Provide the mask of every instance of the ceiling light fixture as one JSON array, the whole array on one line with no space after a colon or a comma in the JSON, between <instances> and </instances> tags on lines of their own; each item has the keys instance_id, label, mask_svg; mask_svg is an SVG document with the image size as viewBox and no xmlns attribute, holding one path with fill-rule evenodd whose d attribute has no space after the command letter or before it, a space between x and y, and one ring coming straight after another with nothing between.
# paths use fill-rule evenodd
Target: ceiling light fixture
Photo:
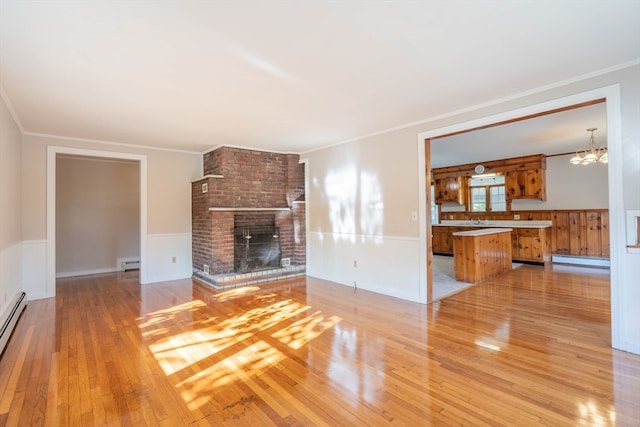
<instances>
[{"instance_id":1,"label":"ceiling light fixture","mask_svg":"<svg viewBox=\"0 0 640 427\"><path fill-rule=\"evenodd\" d=\"M593 133L598 128L590 128L586 130L591 133L589 145L589 149L585 150L577 151L575 155L570 159L570 163L576 165L588 165L597 163L601 163L608 164L608 156L607 147L603 146L596 148L595 145Z\"/></svg>"}]
</instances>

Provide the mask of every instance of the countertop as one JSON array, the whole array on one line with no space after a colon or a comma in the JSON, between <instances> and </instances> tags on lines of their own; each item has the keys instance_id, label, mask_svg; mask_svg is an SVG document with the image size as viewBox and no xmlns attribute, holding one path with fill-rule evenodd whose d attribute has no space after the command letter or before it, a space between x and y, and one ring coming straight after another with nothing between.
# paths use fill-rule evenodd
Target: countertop
<instances>
[{"instance_id":1,"label":"countertop","mask_svg":"<svg viewBox=\"0 0 640 427\"><path fill-rule=\"evenodd\" d=\"M548 228L552 226L552 221L507 220L484 220L479 223L469 220L444 220L439 224L432 224L432 227L450 226L484 228L501 228L505 227L510 228Z\"/></svg>"},{"instance_id":2,"label":"countertop","mask_svg":"<svg viewBox=\"0 0 640 427\"><path fill-rule=\"evenodd\" d=\"M478 236L501 233L510 232L513 230L510 228L484 228L480 229L474 230L455 232L451 234L454 236Z\"/></svg>"}]
</instances>

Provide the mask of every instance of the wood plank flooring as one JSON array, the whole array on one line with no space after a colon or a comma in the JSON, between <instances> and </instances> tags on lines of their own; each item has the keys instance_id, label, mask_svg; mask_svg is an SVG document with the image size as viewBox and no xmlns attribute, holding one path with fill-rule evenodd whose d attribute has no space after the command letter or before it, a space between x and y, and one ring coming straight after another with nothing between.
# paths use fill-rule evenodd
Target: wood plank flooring
<instances>
[{"instance_id":1,"label":"wood plank flooring","mask_svg":"<svg viewBox=\"0 0 640 427\"><path fill-rule=\"evenodd\" d=\"M90 276L58 280L56 298L30 302L0 360L0 425L5 426L411 426L436 425L487 426L640 426L640 356L610 349L609 276L568 273L538 266L525 266L427 306L407 302L311 278L303 278L219 292L191 280L185 280L139 286L136 272Z\"/></svg>"}]
</instances>

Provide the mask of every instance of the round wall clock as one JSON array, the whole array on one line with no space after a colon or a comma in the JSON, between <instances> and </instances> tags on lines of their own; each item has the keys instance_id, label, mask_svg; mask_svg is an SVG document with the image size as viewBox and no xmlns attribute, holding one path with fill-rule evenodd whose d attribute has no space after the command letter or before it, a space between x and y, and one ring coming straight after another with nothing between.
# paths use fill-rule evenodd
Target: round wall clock
<instances>
[{"instance_id":1,"label":"round wall clock","mask_svg":"<svg viewBox=\"0 0 640 427\"><path fill-rule=\"evenodd\" d=\"M486 168L482 165L480 164L476 166L474 170L476 174L480 174L484 173L485 169Z\"/></svg>"}]
</instances>

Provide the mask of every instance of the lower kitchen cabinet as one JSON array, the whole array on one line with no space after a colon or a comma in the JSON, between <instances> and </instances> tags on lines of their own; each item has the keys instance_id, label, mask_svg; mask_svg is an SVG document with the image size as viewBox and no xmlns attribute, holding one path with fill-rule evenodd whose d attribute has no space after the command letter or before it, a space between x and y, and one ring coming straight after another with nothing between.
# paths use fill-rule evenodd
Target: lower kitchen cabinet
<instances>
[{"instance_id":1,"label":"lower kitchen cabinet","mask_svg":"<svg viewBox=\"0 0 640 427\"><path fill-rule=\"evenodd\" d=\"M541 263L547 263L551 261L550 228L514 228L511 234L512 248L512 257L514 261L523 261Z\"/></svg>"},{"instance_id":2,"label":"lower kitchen cabinet","mask_svg":"<svg viewBox=\"0 0 640 427\"><path fill-rule=\"evenodd\" d=\"M452 255L453 253L452 227L436 226L432 228L432 252L435 254L443 254Z\"/></svg>"}]
</instances>

